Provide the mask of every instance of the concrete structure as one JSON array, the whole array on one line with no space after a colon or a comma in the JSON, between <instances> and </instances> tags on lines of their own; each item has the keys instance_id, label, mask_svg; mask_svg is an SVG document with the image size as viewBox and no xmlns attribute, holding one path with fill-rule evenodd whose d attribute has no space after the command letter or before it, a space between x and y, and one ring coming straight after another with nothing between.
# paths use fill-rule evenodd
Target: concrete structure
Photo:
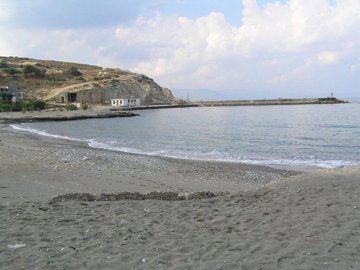
<instances>
[{"instance_id":1,"label":"concrete structure","mask_svg":"<svg viewBox=\"0 0 360 270\"><path fill-rule=\"evenodd\" d=\"M71 103L92 104L103 104L110 103L105 101L105 91L102 89L85 89L85 90L70 92L63 93L57 96L56 98L57 102L62 103Z\"/></svg>"},{"instance_id":2,"label":"concrete structure","mask_svg":"<svg viewBox=\"0 0 360 270\"><path fill-rule=\"evenodd\" d=\"M11 94L14 98L15 96L15 101L23 100L23 95L21 91L20 91L16 88L11 88L8 86L0 86L0 94L3 93L7 94Z\"/></svg>"},{"instance_id":3,"label":"concrete structure","mask_svg":"<svg viewBox=\"0 0 360 270\"><path fill-rule=\"evenodd\" d=\"M111 99L111 106L116 107L139 107L140 105L140 99Z\"/></svg>"}]
</instances>

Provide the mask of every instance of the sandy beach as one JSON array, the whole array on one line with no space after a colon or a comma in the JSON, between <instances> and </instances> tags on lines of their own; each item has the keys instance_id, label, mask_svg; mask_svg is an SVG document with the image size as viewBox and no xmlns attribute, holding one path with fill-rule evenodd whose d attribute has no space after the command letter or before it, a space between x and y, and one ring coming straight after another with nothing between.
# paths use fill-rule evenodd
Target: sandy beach
<instances>
[{"instance_id":1,"label":"sandy beach","mask_svg":"<svg viewBox=\"0 0 360 270\"><path fill-rule=\"evenodd\" d=\"M16 133L7 126L1 125L0 133L0 269L223 269L360 269L360 167L356 167L303 173L253 165L180 160L128 154L95 149L79 143ZM185 196L189 200L170 200L165 194ZM157 197L138 197L138 193L159 192ZM193 192L209 192L207 196L190 198ZM85 194L103 194L94 200ZM125 194L129 195L121 198L109 194ZM82 193L82 196L65 196L72 193Z\"/></svg>"}]
</instances>

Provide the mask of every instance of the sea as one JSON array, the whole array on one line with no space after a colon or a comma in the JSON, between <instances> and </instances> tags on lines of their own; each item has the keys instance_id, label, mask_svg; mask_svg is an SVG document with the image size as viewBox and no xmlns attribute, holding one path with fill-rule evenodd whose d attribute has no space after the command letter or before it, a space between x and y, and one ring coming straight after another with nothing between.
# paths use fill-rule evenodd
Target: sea
<instances>
[{"instance_id":1,"label":"sea","mask_svg":"<svg viewBox=\"0 0 360 270\"><path fill-rule=\"evenodd\" d=\"M138 110L139 116L128 118L94 119L59 122L43 122L18 124L10 125L13 129L19 132L32 133L56 138L86 142L90 147L136 154L167 157L184 159L256 164L277 167L290 167L294 169L305 170L309 168L339 168L360 164L360 102L345 104L321 105L294 105L231 107L214 107Z\"/></svg>"}]
</instances>

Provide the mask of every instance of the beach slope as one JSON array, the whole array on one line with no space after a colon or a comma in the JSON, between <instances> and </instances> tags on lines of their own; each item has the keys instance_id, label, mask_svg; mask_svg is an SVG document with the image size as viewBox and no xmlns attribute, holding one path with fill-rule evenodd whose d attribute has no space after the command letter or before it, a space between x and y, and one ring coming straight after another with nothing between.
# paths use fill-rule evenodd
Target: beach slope
<instances>
[{"instance_id":1,"label":"beach slope","mask_svg":"<svg viewBox=\"0 0 360 270\"><path fill-rule=\"evenodd\" d=\"M360 269L360 168L356 167L337 170L327 170L304 174L254 166L192 162L122 154L99 150L65 141L55 144L49 139L13 134L4 128L0 134L1 171L0 184L0 269ZM212 198L174 201L158 200L127 200L101 201L74 200L70 197L51 201L52 196L76 192L99 193L128 191L133 192L162 191L171 190L178 192L204 191L204 190L228 192Z\"/></svg>"}]
</instances>

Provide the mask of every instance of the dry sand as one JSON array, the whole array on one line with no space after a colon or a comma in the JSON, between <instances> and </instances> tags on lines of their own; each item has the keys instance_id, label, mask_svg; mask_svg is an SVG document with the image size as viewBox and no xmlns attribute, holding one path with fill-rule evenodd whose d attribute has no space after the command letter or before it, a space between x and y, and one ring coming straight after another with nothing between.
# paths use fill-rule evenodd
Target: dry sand
<instances>
[{"instance_id":1,"label":"dry sand","mask_svg":"<svg viewBox=\"0 0 360 270\"><path fill-rule=\"evenodd\" d=\"M0 269L223 269L360 269L360 167L337 170L328 170L298 175L294 172L247 165L188 161L131 155L93 149L75 143L28 136L10 132L7 127L1 126L0 134ZM84 201L67 199L49 202L54 195L78 192L92 193L168 191L183 192L197 191L230 192L213 198L177 201L151 200ZM107 195L100 198L106 199L112 198Z\"/></svg>"}]
</instances>

